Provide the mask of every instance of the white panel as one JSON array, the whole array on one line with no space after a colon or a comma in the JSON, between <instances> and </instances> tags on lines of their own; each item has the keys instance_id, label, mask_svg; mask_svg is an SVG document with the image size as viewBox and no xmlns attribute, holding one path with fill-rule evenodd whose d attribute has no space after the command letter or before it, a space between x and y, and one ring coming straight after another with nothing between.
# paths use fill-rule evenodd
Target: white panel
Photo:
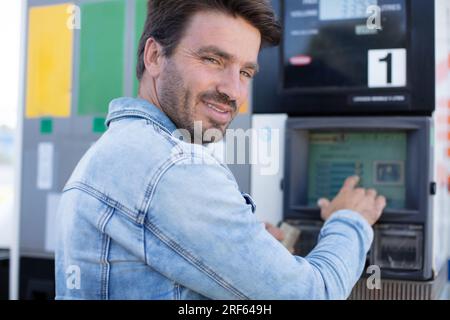
<instances>
[{"instance_id":1,"label":"white panel","mask_svg":"<svg viewBox=\"0 0 450 320\"><path fill-rule=\"evenodd\" d=\"M277 225L283 218L283 193L281 189L281 182L283 178L284 162L285 129L287 116L283 114L279 115L254 115L252 118L252 128L253 132L251 148L251 161L252 165L251 172L251 195L256 204L256 214L261 221L268 222Z\"/></svg>"},{"instance_id":2,"label":"white panel","mask_svg":"<svg viewBox=\"0 0 450 320\"><path fill-rule=\"evenodd\" d=\"M450 99L450 69L448 66L448 60L450 56L450 1L446 0L435 0L435 40L436 46L435 50L436 64L436 110L434 114L434 149L433 160L434 180L437 185L436 195L433 198L433 222L434 226L433 237L433 269L437 272L442 265L450 257L450 213L450 195L447 188L448 178L450 171L450 165L447 151L450 146L448 139L448 132L450 132L450 126L447 120L450 115L447 103Z\"/></svg>"},{"instance_id":3,"label":"white panel","mask_svg":"<svg viewBox=\"0 0 450 320\"><path fill-rule=\"evenodd\" d=\"M53 186L53 181L54 159L54 144L45 142L38 145L37 158L37 188L40 190L50 190Z\"/></svg>"},{"instance_id":4,"label":"white panel","mask_svg":"<svg viewBox=\"0 0 450 320\"><path fill-rule=\"evenodd\" d=\"M49 252L55 252L56 236L56 216L59 204L61 198L61 194L57 193L50 193L47 195L46 212L46 219L45 242L45 250Z\"/></svg>"}]
</instances>

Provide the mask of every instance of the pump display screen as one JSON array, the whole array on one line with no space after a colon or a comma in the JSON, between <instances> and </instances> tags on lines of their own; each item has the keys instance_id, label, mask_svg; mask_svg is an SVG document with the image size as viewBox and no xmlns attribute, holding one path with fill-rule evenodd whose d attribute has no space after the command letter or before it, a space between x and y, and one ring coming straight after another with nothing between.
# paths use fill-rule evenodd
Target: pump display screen
<instances>
[{"instance_id":1,"label":"pump display screen","mask_svg":"<svg viewBox=\"0 0 450 320\"><path fill-rule=\"evenodd\" d=\"M295 89L353 88L358 89L395 87L400 88L407 87L407 44L407 15L406 0L285 0L284 5L284 36L282 48L283 62L283 86L286 90Z\"/></svg>"},{"instance_id":2,"label":"pump display screen","mask_svg":"<svg viewBox=\"0 0 450 320\"><path fill-rule=\"evenodd\" d=\"M361 179L360 186L366 188L374 188L387 199L387 208L394 209L405 209L405 198L406 194L405 183L405 167L407 156L407 132L311 132L309 136L308 185L308 206L317 206L317 200L323 197L333 199L338 193L347 177L357 174Z\"/></svg>"},{"instance_id":3,"label":"pump display screen","mask_svg":"<svg viewBox=\"0 0 450 320\"><path fill-rule=\"evenodd\" d=\"M333 20L354 19L367 18L367 8L371 5L377 5L379 1L375 0L321 0L319 3L320 20Z\"/></svg>"}]
</instances>

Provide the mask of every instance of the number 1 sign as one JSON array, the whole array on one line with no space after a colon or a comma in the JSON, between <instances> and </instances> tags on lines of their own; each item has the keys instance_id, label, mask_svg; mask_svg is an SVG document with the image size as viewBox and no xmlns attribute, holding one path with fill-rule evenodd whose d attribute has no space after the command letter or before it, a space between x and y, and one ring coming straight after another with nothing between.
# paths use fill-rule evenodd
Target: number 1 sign
<instances>
[{"instance_id":1,"label":"number 1 sign","mask_svg":"<svg viewBox=\"0 0 450 320\"><path fill-rule=\"evenodd\" d=\"M384 49L380 50L369 50L368 57L368 84L369 88L398 87L406 87L407 71L407 53L406 49Z\"/></svg>"}]
</instances>

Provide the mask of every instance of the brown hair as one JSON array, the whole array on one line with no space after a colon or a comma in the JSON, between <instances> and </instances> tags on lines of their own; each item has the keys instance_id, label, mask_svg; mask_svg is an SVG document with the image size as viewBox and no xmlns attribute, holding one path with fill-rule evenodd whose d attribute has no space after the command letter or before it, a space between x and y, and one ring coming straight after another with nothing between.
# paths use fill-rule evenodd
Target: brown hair
<instances>
[{"instance_id":1,"label":"brown hair","mask_svg":"<svg viewBox=\"0 0 450 320\"><path fill-rule=\"evenodd\" d=\"M242 17L260 31L262 39L262 47L279 45L281 35L281 27L275 16L274 11L267 0L149 0L147 17L144 30L140 40L138 49L137 78L141 80L145 67L143 59L146 42L150 37L154 38L164 49L163 55L170 57L179 43L183 35L190 18L195 14L201 11L211 10L224 12L235 17Z\"/></svg>"}]
</instances>

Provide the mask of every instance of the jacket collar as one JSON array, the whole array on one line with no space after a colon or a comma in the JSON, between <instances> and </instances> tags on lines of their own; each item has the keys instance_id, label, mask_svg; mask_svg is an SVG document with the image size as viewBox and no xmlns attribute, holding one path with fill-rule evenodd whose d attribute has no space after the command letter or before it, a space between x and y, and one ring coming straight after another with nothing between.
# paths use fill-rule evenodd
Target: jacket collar
<instances>
[{"instance_id":1,"label":"jacket collar","mask_svg":"<svg viewBox=\"0 0 450 320\"><path fill-rule=\"evenodd\" d=\"M112 100L109 106L109 112L106 120L106 124L109 128L110 123L123 118L135 117L146 119L155 122L170 134L171 134L177 129L175 125L165 113L161 110L146 100L139 98L131 98L125 97Z\"/></svg>"}]
</instances>

